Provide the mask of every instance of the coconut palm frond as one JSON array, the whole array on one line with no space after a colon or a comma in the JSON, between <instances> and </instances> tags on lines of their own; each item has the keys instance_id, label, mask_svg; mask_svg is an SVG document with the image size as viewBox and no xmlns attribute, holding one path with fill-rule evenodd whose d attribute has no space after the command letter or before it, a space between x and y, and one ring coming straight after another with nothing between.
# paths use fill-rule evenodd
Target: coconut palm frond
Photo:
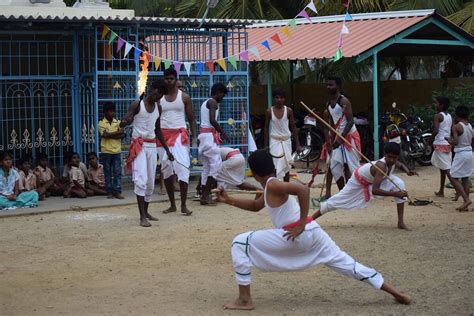
<instances>
[{"instance_id":1,"label":"coconut palm frond","mask_svg":"<svg viewBox=\"0 0 474 316\"><path fill-rule=\"evenodd\" d=\"M465 4L464 8L448 16L448 19L452 21L454 23L458 25L468 32L472 34L474 34L474 16L473 18L474 10L474 2L470 2Z\"/></svg>"}]
</instances>

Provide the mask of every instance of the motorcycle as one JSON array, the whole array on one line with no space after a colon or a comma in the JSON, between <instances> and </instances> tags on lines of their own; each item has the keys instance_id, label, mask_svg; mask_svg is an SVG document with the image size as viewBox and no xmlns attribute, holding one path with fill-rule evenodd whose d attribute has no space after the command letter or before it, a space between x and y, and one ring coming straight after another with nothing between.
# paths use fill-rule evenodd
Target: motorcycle
<instances>
[{"instance_id":1,"label":"motorcycle","mask_svg":"<svg viewBox=\"0 0 474 316\"><path fill-rule=\"evenodd\" d=\"M294 157L298 160L303 161L307 163L315 161L320 157L322 149L323 143L321 136L318 133L316 121L316 118L309 115L306 115L303 120L303 124L298 133L299 140L300 144L303 148L302 152L298 154L298 157Z\"/></svg>"},{"instance_id":2,"label":"motorcycle","mask_svg":"<svg viewBox=\"0 0 474 316\"><path fill-rule=\"evenodd\" d=\"M251 115L251 125L255 142L258 149L261 149L265 147L264 133L265 123L265 115Z\"/></svg>"},{"instance_id":3,"label":"motorcycle","mask_svg":"<svg viewBox=\"0 0 474 316\"><path fill-rule=\"evenodd\" d=\"M398 109L396 107L396 102L392 104L394 111L387 113L382 117L382 122L385 126L384 137L384 142L395 142L399 144L401 148L399 160L404 163L409 169L413 169L416 162L422 166L427 166L431 165L431 157L433 150L429 142L432 133L428 130L422 131L419 127L423 122L420 117L408 117Z\"/></svg>"}]
</instances>

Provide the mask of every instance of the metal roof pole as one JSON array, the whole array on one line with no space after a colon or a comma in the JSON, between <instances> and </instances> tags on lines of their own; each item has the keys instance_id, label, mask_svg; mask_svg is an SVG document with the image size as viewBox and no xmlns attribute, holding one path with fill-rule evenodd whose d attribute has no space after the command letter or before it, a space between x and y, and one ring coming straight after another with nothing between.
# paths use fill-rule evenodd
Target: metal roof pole
<instances>
[{"instance_id":1,"label":"metal roof pole","mask_svg":"<svg viewBox=\"0 0 474 316\"><path fill-rule=\"evenodd\" d=\"M373 127L374 155L375 160L379 159L380 148L379 147L379 62L378 58L377 51L375 51L372 56L373 70L372 68L373 74Z\"/></svg>"},{"instance_id":2,"label":"metal roof pole","mask_svg":"<svg viewBox=\"0 0 474 316\"><path fill-rule=\"evenodd\" d=\"M271 63L269 60L267 63L267 92L268 108L272 107L272 74Z\"/></svg>"}]
</instances>

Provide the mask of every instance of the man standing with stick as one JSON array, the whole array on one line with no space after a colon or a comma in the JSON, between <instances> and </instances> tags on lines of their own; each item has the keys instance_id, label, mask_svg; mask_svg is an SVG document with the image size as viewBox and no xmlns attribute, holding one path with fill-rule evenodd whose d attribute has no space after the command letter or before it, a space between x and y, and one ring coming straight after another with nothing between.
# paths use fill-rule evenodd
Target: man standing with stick
<instances>
[{"instance_id":1,"label":"man standing with stick","mask_svg":"<svg viewBox=\"0 0 474 316\"><path fill-rule=\"evenodd\" d=\"M352 107L349 99L341 94L342 80L337 77L329 77L326 86L330 99L327 104L327 108L325 112L325 117L328 118L328 123L344 138L348 140L347 144L337 135L330 131L326 131L326 144L328 152L331 156L330 174L326 177L328 189L326 193L326 197L330 197L330 185L333 177L340 191L351 176L351 175L360 164L360 158L358 153L361 149L360 142L360 137L354 123L353 118Z\"/></svg>"}]
</instances>

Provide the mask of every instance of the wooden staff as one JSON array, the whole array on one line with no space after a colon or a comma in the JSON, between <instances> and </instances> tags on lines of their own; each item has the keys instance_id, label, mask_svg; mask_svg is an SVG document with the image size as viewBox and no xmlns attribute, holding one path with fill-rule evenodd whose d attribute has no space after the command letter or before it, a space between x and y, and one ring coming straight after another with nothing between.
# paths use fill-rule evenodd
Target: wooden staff
<instances>
[{"instance_id":1,"label":"wooden staff","mask_svg":"<svg viewBox=\"0 0 474 316\"><path fill-rule=\"evenodd\" d=\"M245 194L262 194L263 192L264 191L257 190L251 191L235 189L224 189L224 191L228 193ZM218 193L221 191L218 189L213 189L212 188L211 193Z\"/></svg>"},{"instance_id":2,"label":"wooden staff","mask_svg":"<svg viewBox=\"0 0 474 316\"><path fill-rule=\"evenodd\" d=\"M308 113L310 113L325 125L342 140L347 144L354 150L368 163L378 171L382 173L395 187L401 191L405 191L399 187L389 176L387 173L374 164L364 155L354 146L335 129L323 119L315 113L302 101L299 102L310 112ZM414 204L414 202L407 196L408 201L412 204Z\"/></svg>"}]
</instances>

